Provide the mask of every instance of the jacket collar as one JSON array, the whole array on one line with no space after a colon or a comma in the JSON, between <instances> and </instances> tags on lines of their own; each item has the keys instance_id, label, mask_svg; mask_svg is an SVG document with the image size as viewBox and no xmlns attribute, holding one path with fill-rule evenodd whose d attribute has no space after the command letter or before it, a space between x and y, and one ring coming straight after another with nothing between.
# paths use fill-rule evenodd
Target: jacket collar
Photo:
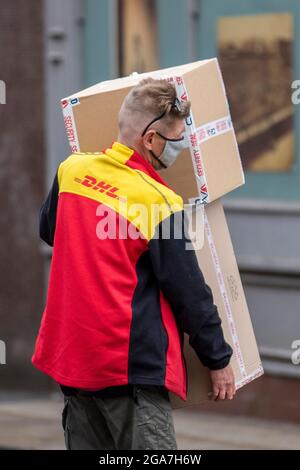
<instances>
[{"instance_id":1,"label":"jacket collar","mask_svg":"<svg viewBox=\"0 0 300 470\"><path fill-rule=\"evenodd\" d=\"M119 142L113 141L111 148L106 149L104 153L112 157L121 163L126 165L134 169L139 170L143 172L168 188L172 189L169 185L160 175L146 159L136 151Z\"/></svg>"}]
</instances>

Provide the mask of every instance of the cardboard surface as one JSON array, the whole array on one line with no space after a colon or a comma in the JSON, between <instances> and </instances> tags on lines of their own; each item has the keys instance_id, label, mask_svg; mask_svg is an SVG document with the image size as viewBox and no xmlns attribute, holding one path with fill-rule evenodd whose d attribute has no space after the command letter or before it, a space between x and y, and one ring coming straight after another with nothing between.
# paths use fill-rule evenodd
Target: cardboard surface
<instances>
[{"instance_id":1,"label":"cardboard surface","mask_svg":"<svg viewBox=\"0 0 300 470\"><path fill-rule=\"evenodd\" d=\"M212 289L215 304L217 305L224 333L226 339L233 348L234 352L231 361L235 376L237 389L241 387L263 373L261 362L246 301L227 224L221 201L219 200L205 206L204 233L204 245L196 250L197 258L206 282ZM171 392L169 394L173 408L197 405L209 399L208 393L212 391L208 369L203 367L195 352L189 344L187 335L185 333L184 352L188 375L188 394L186 402ZM189 212L191 221L194 213Z\"/></svg>"}]
</instances>

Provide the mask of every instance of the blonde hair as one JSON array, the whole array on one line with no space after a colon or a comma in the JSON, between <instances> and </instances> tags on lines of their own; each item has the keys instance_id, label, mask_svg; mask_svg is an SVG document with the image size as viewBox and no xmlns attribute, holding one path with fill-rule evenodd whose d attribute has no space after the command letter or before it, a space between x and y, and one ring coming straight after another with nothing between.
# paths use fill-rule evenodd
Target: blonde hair
<instances>
[{"instance_id":1,"label":"blonde hair","mask_svg":"<svg viewBox=\"0 0 300 470\"><path fill-rule=\"evenodd\" d=\"M185 119L189 114L191 105L190 101L180 102L177 100L177 96L175 86L163 79L154 79L149 77L142 80L134 87L133 87L124 100L119 113L119 126L120 132L123 136L136 135L140 135L148 123L155 118L165 113L163 117L157 122L159 126L165 128L171 125L176 119Z\"/></svg>"}]
</instances>

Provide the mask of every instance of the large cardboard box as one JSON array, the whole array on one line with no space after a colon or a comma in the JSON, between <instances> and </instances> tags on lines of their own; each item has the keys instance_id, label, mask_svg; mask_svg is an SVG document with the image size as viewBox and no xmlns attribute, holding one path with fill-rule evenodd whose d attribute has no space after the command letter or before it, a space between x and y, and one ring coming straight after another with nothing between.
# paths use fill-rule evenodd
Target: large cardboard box
<instances>
[{"instance_id":1,"label":"large cardboard box","mask_svg":"<svg viewBox=\"0 0 300 470\"><path fill-rule=\"evenodd\" d=\"M214 303L217 305L225 337L234 350L231 362L234 371L236 382L236 387L239 388L263 374L263 370L244 293L227 223L221 201L219 200L203 207L204 238L202 243L202 230L199 237L192 234L196 228L194 211L188 211L189 221L189 229L194 246L199 264L207 284L211 287L214 298ZM209 399L208 395L211 391L211 384L208 369L203 366L188 341L188 337L185 333L184 344L184 354L187 367L188 379L188 390L187 401L183 401L176 395L170 392L171 403L173 408L178 408L200 404Z\"/></svg>"},{"instance_id":2,"label":"large cardboard box","mask_svg":"<svg viewBox=\"0 0 300 470\"><path fill-rule=\"evenodd\" d=\"M222 77L217 59L213 58L144 74L136 74L128 77L102 82L65 98L61 100L67 134L72 152L92 152L101 151L109 146L116 140L118 135L117 118L120 107L124 98L131 88L143 78L150 76L157 78L164 78L170 81L176 86L178 98L182 101L190 99L192 103L192 113L186 121L186 129L189 140L189 148L184 150L175 163L168 172L167 179L170 183L176 181L176 189L182 196L185 202L195 198L201 198L202 202L210 202L219 198L244 183L244 176L235 135L231 120L229 108Z\"/></svg>"}]
</instances>

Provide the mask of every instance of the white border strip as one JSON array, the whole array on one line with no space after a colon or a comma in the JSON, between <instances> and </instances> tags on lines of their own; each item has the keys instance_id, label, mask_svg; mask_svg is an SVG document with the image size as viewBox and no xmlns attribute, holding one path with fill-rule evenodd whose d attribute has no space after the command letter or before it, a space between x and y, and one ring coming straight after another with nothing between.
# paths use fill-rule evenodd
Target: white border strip
<instances>
[{"instance_id":1,"label":"white border strip","mask_svg":"<svg viewBox=\"0 0 300 470\"><path fill-rule=\"evenodd\" d=\"M201 126L196 130L197 134L198 142L202 143L210 139L218 136L233 130L233 126L232 121L230 115L210 122Z\"/></svg>"},{"instance_id":2,"label":"white border strip","mask_svg":"<svg viewBox=\"0 0 300 470\"><path fill-rule=\"evenodd\" d=\"M68 140L71 148L71 153L80 152L80 147L77 132L76 125L73 112L73 106L80 103L78 98L66 99L61 100L62 112L63 110L64 123L67 135Z\"/></svg>"},{"instance_id":3,"label":"white border strip","mask_svg":"<svg viewBox=\"0 0 300 470\"><path fill-rule=\"evenodd\" d=\"M191 155L199 193L201 199L201 203L206 203L210 202L208 192L207 183L203 166L203 160L202 162L200 147L197 135L197 131L195 126L195 122L191 111L185 122L186 131L188 138ZM188 96L186 87L182 76L177 76L173 77L167 77L166 80L171 83L175 85L177 96L180 102L184 102L188 100Z\"/></svg>"},{"instance_id":4,"label":"white border strip","mask_svg":"<svg viewBox=\"0 0 300 470\"><path fill-rule=\"evenodd\" d=\"M214 266L223 302L225 309L228 324L232 339L232 342L237 360L241 375L243 380L247 379L247 373L238 337L237 331L232 312L226 289L222 271L221 269L219 260L211 229L208 220L206 212L204 210L204 225Z\"/></svg>"}]
</instances>

